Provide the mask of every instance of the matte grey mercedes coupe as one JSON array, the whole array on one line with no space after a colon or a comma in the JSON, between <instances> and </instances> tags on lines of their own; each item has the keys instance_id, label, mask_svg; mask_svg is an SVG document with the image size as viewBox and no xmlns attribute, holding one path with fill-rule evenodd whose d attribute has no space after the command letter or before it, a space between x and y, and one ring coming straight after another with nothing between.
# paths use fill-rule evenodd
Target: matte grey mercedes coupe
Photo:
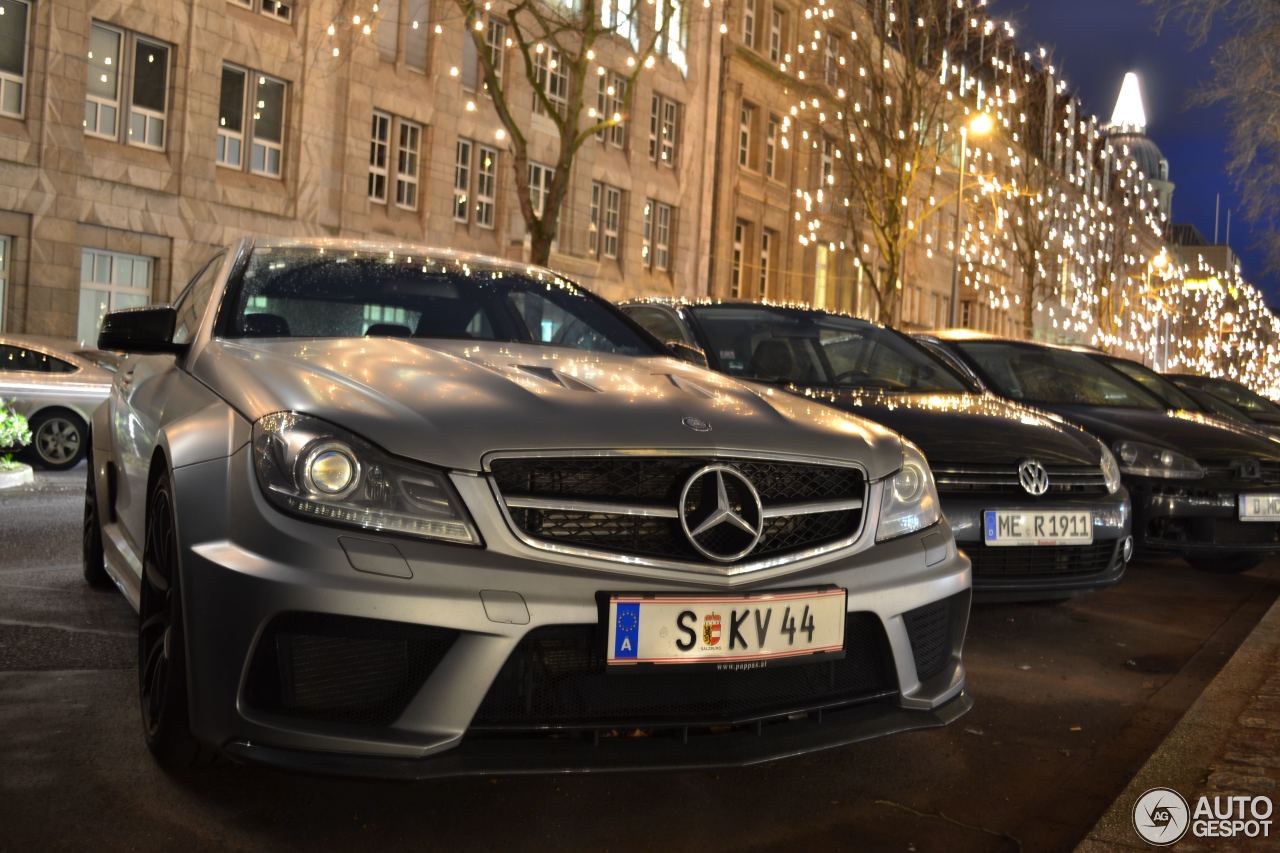
<instances>
[{"instance_id":1,"label":"matte grey mercedes coupe","mask_svg":"<svg viewBox=\"0 0 1280 853\"><path fill-rule=\"evenodd\" d=\"M970 600L970 569L941 516L930 470L919 450L889 430L814 403L679 362L616 308L549 270L449 252L364 243L245 241L211 260L171 305L110 313L101 329L101 346L129 353L94 421L85 514L84 565L90 584L116 583L139 613L139 697L147 744L163 763L184 766L216 754L311 771L406 777L480 773L749 764L951 720L969 708L961 656Z\"/></svg>"}]
</instances>

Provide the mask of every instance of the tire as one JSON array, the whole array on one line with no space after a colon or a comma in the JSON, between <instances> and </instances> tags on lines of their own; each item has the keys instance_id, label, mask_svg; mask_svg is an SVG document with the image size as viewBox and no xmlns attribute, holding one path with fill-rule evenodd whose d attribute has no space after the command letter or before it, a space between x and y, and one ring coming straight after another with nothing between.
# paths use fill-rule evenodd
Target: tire
<instances>
[{"instance_id":1,"label":"tire","mask_svg":"<svg viewBox=\"0 0 1280 853\"><path fill-rule=\"evenodd\" d=\"M53 410L39 412L31 420L29 425L32 435L30 455L39 466L50 470L66 470L77 464L87 452L89 433L85 422L73 413L65 410Z\"/></svg>"},{"instance_id":2,"label":"tire","mask_svg":"<svg viewBox=\"0 0 1280 853\"><path fill-rule=\"evenodd\" d=\"M146 745L158 763L170 770L182 770L208 763L212 757L191 734L189 725L184 625L180 589L179 552L171 482L167 473L161 475L152 486L148 501L138 636L138 676L140 708Z\"/></svg>"},{"instance_id":3,"label":"tire","mask_svg":"<svg viewBox=\"0 0 1280 853\"><path fill-rule=\"evenodd\" d=\"M84 580L92 589L112 589L115 585L105 569L101 525L94 479L94 469L91 451L88 456L88 469L85 494L82 536L82 563Z\"/></svg>"},{"instance_id":4,"label":"tire","mask_svg":"<svg viewBox=\"0 0 1280 853\"><path fill-rule=\"evenodd\" d=\"M1264 561L1265 556L1242 553L1229 553L1224 555L1214 556L1189 556L1185 558L1192 567L1200 571L1216 574L1236 574L1244 572L1255 567Z\"/></svg>"}]
</instances>

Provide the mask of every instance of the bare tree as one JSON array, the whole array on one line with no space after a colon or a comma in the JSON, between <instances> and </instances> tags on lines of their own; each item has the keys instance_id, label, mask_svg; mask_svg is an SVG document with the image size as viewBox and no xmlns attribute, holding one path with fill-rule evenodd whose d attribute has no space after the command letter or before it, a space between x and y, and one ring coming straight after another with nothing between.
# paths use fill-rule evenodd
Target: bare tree
<instances>
[{"instance_id":1,"label":"bare tree","mask_svg":"<svg viewBox=\"0 0 1280 853\"><path fill-rule=\"evenodd\" d=\"M683 52L687 21L686 0L661 0L652 4L633 0L584 0L560 3L555 0L522 0L504 8L500 22L496 5L481 0L454 0L466 23L478 62L480 79L509 141L516 194L530 237L530 262L547 264L571 180L572 167L580 148L593 136L627 121L632 116L637 79L661 57ZM535 204L529 178L531 114L521 99L550 120L558 133L559 141L551 178L539 205ZM597 83L606 51L622 65L608 84L618 96L621 108L612 113L597 110ZM494 23L508 34L494 43ZM641 10L653 10L652 16L640 16Z\"/></svg>"},{"instance_id":2,"label":"bare tree","mask_svg":"<svg viewBox=\"0 0 1280 853\"><path fill-rule=\"evenodd\" d=\"M958 173L956 160L964 111L956 94L962 84L956 69L967 66L971 84L973 69L983 67L984 28L971 26L975 10L948 0L880 0L871 4L855 0L838 0L829 15L816 16L813 36L800 49L808 63L797 121L817 125L817 144L826 152L817 199L831 209L843 211L845 233L841 235L875 293L881 317L891 321L897 316L904 269L910 247L924 236L922 225L943 207L954 203L954 193L940 198L934 193L939 175ZM809 222L815 239L822 239L820 219Z\"/></svg>"},{"instance_id":3,"label":"bare tree","mask_svg":"<svg viewBox=\"0 0 1280 853\"><path fill-rule=\"evenodd\" d=\"M1218 21L1226 24L1229 32L1216 49L1212 62L1213 76L1193 96L1193 103L1201 105L1220 104L1226 106L1230 127L1230 160L1227 167L1239 194L1245 216L1263 231L1259 243L1272 265L1280 265L1280 210L1274 202L1280 194L1280 52L1280 4L1274 0L1145 0L1157 8L1161 25L1173 18L1185 25L1197 44L1203 44Z\"/></svg>"}]
</instances>

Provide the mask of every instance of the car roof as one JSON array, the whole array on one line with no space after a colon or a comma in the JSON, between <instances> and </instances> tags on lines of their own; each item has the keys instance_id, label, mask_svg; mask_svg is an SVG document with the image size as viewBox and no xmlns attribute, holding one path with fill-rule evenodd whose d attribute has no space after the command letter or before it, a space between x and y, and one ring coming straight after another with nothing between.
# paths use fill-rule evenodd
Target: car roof
<instances>
[{"instance_id":1,"label":"car roof","mask_svg":"<svg viewBox=\"0 0 1280 853\"><path fill-rule=\"evenodd\" d=\"M690 299L686 297L639 297L623 300L617 303L620 307L642 307L646 305L663 306L673 308L718 307L762 308L780 313L797 315L806 314L821 315L857 321L881 328L891 328L875 321L849 313L816 307L808 303L800 302L777 302L765 300L729 299Z\"/></svg>"},{"instance_id":2,"label":"car roof","mask_svg":"<svg viewBox=\"0 0 1280 853\"><path fill-rule=\"evenodd\" d=\"M5 333L0 335L0 344L13 345L46 351L50 353L71 358L75 358L75 350L84 349L79 343L73 340L47 336Z\"/></svg>"},{"instance_id":3,"label":"car roof","mask_svg":"<svg viewBox=\"0 0 1280 853\"><path fill-rule=\"evenodd\" d=\"M1069 344L1028 340L1005 335L1000 335L964 328L954 328L915 333L918 337L930 338L941 342L950 343L973 341L996 342L1068 351L1091 355L1101 355L1123 359L1123 356L1115 356L1095 347L1078 344Z\"/></svg>"}]
</instances>

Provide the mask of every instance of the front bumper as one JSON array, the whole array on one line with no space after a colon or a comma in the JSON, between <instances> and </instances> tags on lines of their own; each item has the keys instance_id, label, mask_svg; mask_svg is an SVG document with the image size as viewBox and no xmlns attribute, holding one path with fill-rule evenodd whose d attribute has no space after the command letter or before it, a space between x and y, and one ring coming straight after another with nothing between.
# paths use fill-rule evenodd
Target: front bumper
<instances>
[{"instance_id":1,"label":"front bumper","mask_svg":"<svg viewBox=\"0 0 1280 853\"><path fill-rule=\"evenodd\" d=\"M238 758L320 771L415 777L469 773L727 765L753 763L908 729L944 724L969 708L960 653L968 616L970 572L944 525L873 547L854 547L834 560L805 562L754 577L677 579L629 566L582 565L529 548L512 536L483 477L454 476L487 547L471 548L380 536L316 525L281 514L262 499L244 448L231 457L174 470L188 654L190 725L196 737ZM721 592L825 585L847 588L849 617L866 617L883 643L886 682L816 707L807 695L759 709L739 704L729 716L544 720L536 710L498 726L474 724L511 659L537 631L561 626L591 631L600 621L600 595L611 592ZM373 659L390 668L396 656L380 657L376 640L382 630L425 630L423 643L408 646L420 678L404 696L387 687L381 713L298 713L283 697L306 695L312 712L330 696L342 705L342 683L285 684L264 692L263 679L292 677L283 668L263 665L260 653L319 654L328 640L309 634L280 646L278 625L295 617L363 625L363 684L382 689ZM645 727L648 738L623 738L612 735L621 727Z\"/></svg>"},{"instance_id":2,"label":"front bumper","mask_svg":"<svg viewBox=\"0 0 1280 853\"><path fill-rule=\"evenodd\" d=\"M1128 494L1123 488L1115 494L1077 496L1049 495L1039 498L1023 495L944 493L940 495L942 509L954 533L957 545L972 561L974 597L976 601L1006 601L1052 599L1077 595L1117 584L1122 580L1127 562L1125 540L1130 536L1131 514ZM983 512L990 510L1025 510L1030 509L1075 511L1088 510L1093 514L1093 545L988 547L984 541Z\"/></svg>"},{"instance_id":3,"label":"front bumper","mask_svg":"<svg viewBox=\"0 0 1280 853\"><path fill-rule=\"evenodd\" d=\"M1178 480L1126 477L1125 481L1134 499L1134 531L1138 546L1144 550L1172 553L1187 557L1250 553L1262 556L1280 553L1280 523L1239 521L1239 497L1253 493L1280 494L1280 486L1212 480Z\"/></svg>"}]
</instances>

